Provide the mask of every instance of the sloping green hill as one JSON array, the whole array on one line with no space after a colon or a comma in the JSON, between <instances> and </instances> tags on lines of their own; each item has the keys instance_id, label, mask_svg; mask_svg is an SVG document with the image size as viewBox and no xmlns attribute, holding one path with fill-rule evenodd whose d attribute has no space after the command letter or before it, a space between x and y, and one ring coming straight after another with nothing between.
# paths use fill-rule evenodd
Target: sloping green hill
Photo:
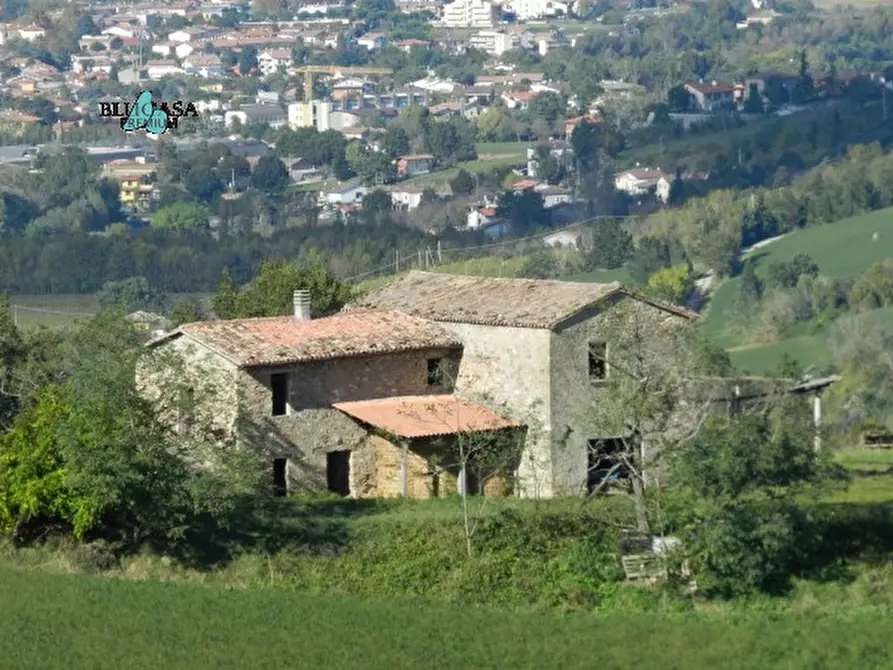
<instances>
[{"instance_id":1,"label":"sloping green hill","mask_svg":"<svg viewBox=\"0 0 893 670\"><path fill-rule=\"evenodd\" d=\"M769 266L774 262L788 260L800 253L808 254L817 262L823 274L838 277L851 277L859 274L875 263L886 258L893 258L893 208L840 221L833 224L819 225L795 232L750 253L748 257L755 260L758 275L765 277ZM734 313L736 299L739 293L740 280L736 278L724 282L713 296L708 313L703 323L704 332L716 343L728 347L740 344L737 335L728 329Z\"/></svg>"},{"instance_id":2,"label":"sloping green hill","mask_svg":"<svg viewBox=\"0 0 893 670\"><path fill-rule=\"evenodd\" d=\"M817 262L823 275L839 277L852 277L858 275L877 262L893 257L893 209L886 209L825 225L819 225L792 233L750 253L746 257L755 260L757 274L765 278L769 266L774 262L790 260L799 253L808 254ZM735 307L740 288L740 278L734 278L723 283L714 295L702 325L704 333L715 343L731 350L733 362L741 369L757 374L772 369L783 354L787 354L807 365L826 366L830 361L830 350L825 333L801 336L757 346L749 346L741 341L741 335L732 328L735 320L747 315L736 314ZM865 316L877 323L893 323L893 310L878 310Z\"/></svg>"}]
</instances>

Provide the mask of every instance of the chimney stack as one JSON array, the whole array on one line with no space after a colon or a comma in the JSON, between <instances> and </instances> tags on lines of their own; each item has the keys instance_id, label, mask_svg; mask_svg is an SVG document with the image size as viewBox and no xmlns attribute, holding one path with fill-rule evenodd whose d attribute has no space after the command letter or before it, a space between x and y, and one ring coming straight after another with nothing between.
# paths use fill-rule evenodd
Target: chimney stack
<instances>
[{"instance_id":1,"label":"chimney stack","mask_svg":"<svg viewBox=\"0 0 893 670\"><path fill-rule=\"evenodd\" d=\"M295 290L293 295L294 315L294 319L298 321L307 321L311 320L311 294L309 290Z\"/></svg>"}]
</instances>

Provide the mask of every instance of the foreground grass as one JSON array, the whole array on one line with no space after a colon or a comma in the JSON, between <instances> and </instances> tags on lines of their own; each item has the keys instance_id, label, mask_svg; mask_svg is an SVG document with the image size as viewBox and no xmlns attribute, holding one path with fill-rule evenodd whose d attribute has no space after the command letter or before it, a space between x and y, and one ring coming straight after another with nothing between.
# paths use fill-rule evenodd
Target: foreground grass
<instances>
[{"instance_id":1,"label":"foreground grass","mask_svg":"<svg viewBox=\"0 0 893 670\"><path fill-rule=\"evenodd\" d=\"M64 576L1 570L0 610L16 615L0 618L0 654L5 668L271 668L276 667L405 668L428 667L457 668L659 668L663 670L705 668L889 668L888 642L893 623L871 609L834 617L752 615L729 617L692 614L672 617L533 614L480 608L461 608L411 601L379 602L345 598L300 596L288 592L227 590L181 584L133 583L78 576Z\"/></svg>"}]
</instances>

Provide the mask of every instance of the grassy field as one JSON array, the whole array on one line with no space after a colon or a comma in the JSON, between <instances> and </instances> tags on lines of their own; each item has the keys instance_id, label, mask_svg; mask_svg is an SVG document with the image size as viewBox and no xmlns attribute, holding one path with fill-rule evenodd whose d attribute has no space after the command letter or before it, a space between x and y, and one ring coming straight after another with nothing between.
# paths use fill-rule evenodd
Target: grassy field
<instances>
[{"instance_id":1,"label":"grassy field","mask_svg":"<svg viewBox=\"0 0 893 670\"><path fill-rule=\"evenodd\" d=\"M59 295L11 295L10 300L14 318L19 326L25 328L41 327L58 328L73 325L77 320L88 318L100 310L95 294L61 294ZM198 300L206 299L210 294L204 293L188 293L184 294L171 294L170 299L172 303L180 299L192 298Z\"/></svg>"},{"instance_id":2,"label":"grassy field","mask_svg":"<svg viewBox=\"0 0 893 670\"><path fill-rule=\"evenodd\" d=\"M0 609L16 615L0 618L0 652L3 668L210 668L336 667L341 668L629 668L672 670L706 668L889 668L890 620L872 611L830 617L751 615L733 617L704 615L609 617L508 612L479 608L460 608L408 601L377 602L343 598L300 596L286 592L226 590L202 586L123 582L98 578L1 571Z\"/></svg>"}]
</instances>

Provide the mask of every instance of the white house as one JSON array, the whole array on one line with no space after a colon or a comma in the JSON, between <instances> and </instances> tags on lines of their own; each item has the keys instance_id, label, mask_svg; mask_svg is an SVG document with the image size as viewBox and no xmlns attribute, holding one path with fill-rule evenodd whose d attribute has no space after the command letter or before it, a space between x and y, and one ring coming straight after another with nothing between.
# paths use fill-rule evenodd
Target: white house
<instances>
[{"instance_id":1,"label":"white house","mask_svg":"<svg viewBox=\"0 0 893 670\"><path fill-rule=\"evenodd\" d=\"M385 43L385 35L382 33L368 33L357 39L357 45L371 51L382 48Z\"/></svg>"},{"instance_id":2,"label":"white house","mask_svg":"<svg viewBox=\"0 0 893 670\"><path fill-rule=\"evenodd\" d=\"M420 185L405 185L392 188L390 194L394 207L408 211L416 209L421 203L424 191L424 187Z\"/></svg>"},{"instance_id":3,"label":"white house","mask_svg":"<svg viewBox=\"0 0 893 670\"><path fill-rule=\"evenodd\" d=\"M177 43L171 42L162 42L152 45L151 49L152 53L158 54L160 56L164 58L171 56Z\"/></svg>"},{"instance_id":4,"label":"white house","mask_svg":"<svg viewBox=\"0 0 893 670\"><path fill-rule=\"evenodd\" d=\"M615 177L615 189L633 196L639 196L648 194L651 189L657 189L659 181L663 179L670 182L673 178L657 169L645 168L637 168L618 173Z\"/></svg>"},{"instance_id":5,"label":"white house","mask_svg":"<svg viewBox=\"0 0 893 670\"><path fill-rule=\"evenodd\" d=\"M480 50L492 55L499 56L506 52L518 46L520 42L518 35L495 30L482 30L468 38L468 43L470 47Z\"/></svg>"},{"instance_id":6,"label":"white house","mask_svg":"<svg viewBox=\"0 0 893 670\"><path fill-rule=\"evenodd\" d=\"M362 202L369 189L361 184L353 183L348 183L326 190L321 194L324 203L334 205L343 205L358 204Z\"/></svg>"},{"instance_id":7,"label":"white house","mask_svg":"<svg viewBox=\"0 0 893 670\"><path fill-rule=\"evenodd\" d=\"M132 26L124 25L115 25L117 26L112 26L101 31L102 35L121 38L122 39L131 39L137 36L141 31L140 29Z\"/></svg>"},{"instance_id":8,"label":"white house","mask_svg":"<svg viewBox=\"0 0 893 670\"><path fill-rule=\"evenodd\" d=\"M178 75L184 72L177 65L175 60L153 60L146 63L146 67L149 79L156 80L160 79L166 76Z\"/></svg>"},{"instance_id":9,"label":"white house","mask_svg":"<svg viewBox=\"0 0 893 670\"><path fill-rule=\"evenodd\" d=\"M221 59L216 54L197 55L190 55L183 60L183 69L185 73L190 76L198 76L206 78L220 76L223 72L223 67Z\"/></svg>"},{"instance_id":10,"label":"white house","mask_svg":"<svg viewBox=\"0 0 893 670\"><path fill-rule=\"evenodd\" d=\"M548 17L567 16L570 12L571 7L570 3L559 0L509 0L505 7L514 14L518 20L523 21Z\"/></svg>"},{"instance_id":11,"label":"white house","mask_svg":"<svg viewBox=\"0 0 893 670\"><path fill-rule=\"evenodd\" d=\"M27 26L18 29L18 35L20 39L30 42L44 37L46 32L45 29L39 26Z\"/></svg>"},{"instance_id":12,"label":"white house","mask_svg":"<svg viewBox=\"0 0 893 670\"><path fill-rule=\"evenodd\" d=\"M540 184L534 189L543 199L543 204L545 209L549 209L558 205L571 202L570 190L561 187L544 184Z\"/></svg>"},{"instance_id":13,"label":"white house","mask_svg":"<svg viewBox=\"0 0 893 670\"><path fill-rule=\"evenodd\" d=\"M197 27L188 27L183 29L171 32L167 36L168 41L175 42L196 42L208 37L209 33L205 30Z\"/></svg>"},{"instance_id":14,"label":"white house","mask_svg":"<svg viewBox=\"0 0 893 670\"><path fill-rule=\"evenodd\" d=\"M501 18L501 8L486 0L455 0L443 6L442 25L450 27L493 28Z\"/></svg>"},{"instance_id":15,"label":"white house","mask_svg":"<svg viewBox=\"0 0 893 670\"><path fill-rule=\"evenodd\" d=\"M258 70L265 76L277 73L280 69L287 68L292 62L291 52L287 49L276 49L262 52L258 57Z\"/></svg>"}]
</instances>

